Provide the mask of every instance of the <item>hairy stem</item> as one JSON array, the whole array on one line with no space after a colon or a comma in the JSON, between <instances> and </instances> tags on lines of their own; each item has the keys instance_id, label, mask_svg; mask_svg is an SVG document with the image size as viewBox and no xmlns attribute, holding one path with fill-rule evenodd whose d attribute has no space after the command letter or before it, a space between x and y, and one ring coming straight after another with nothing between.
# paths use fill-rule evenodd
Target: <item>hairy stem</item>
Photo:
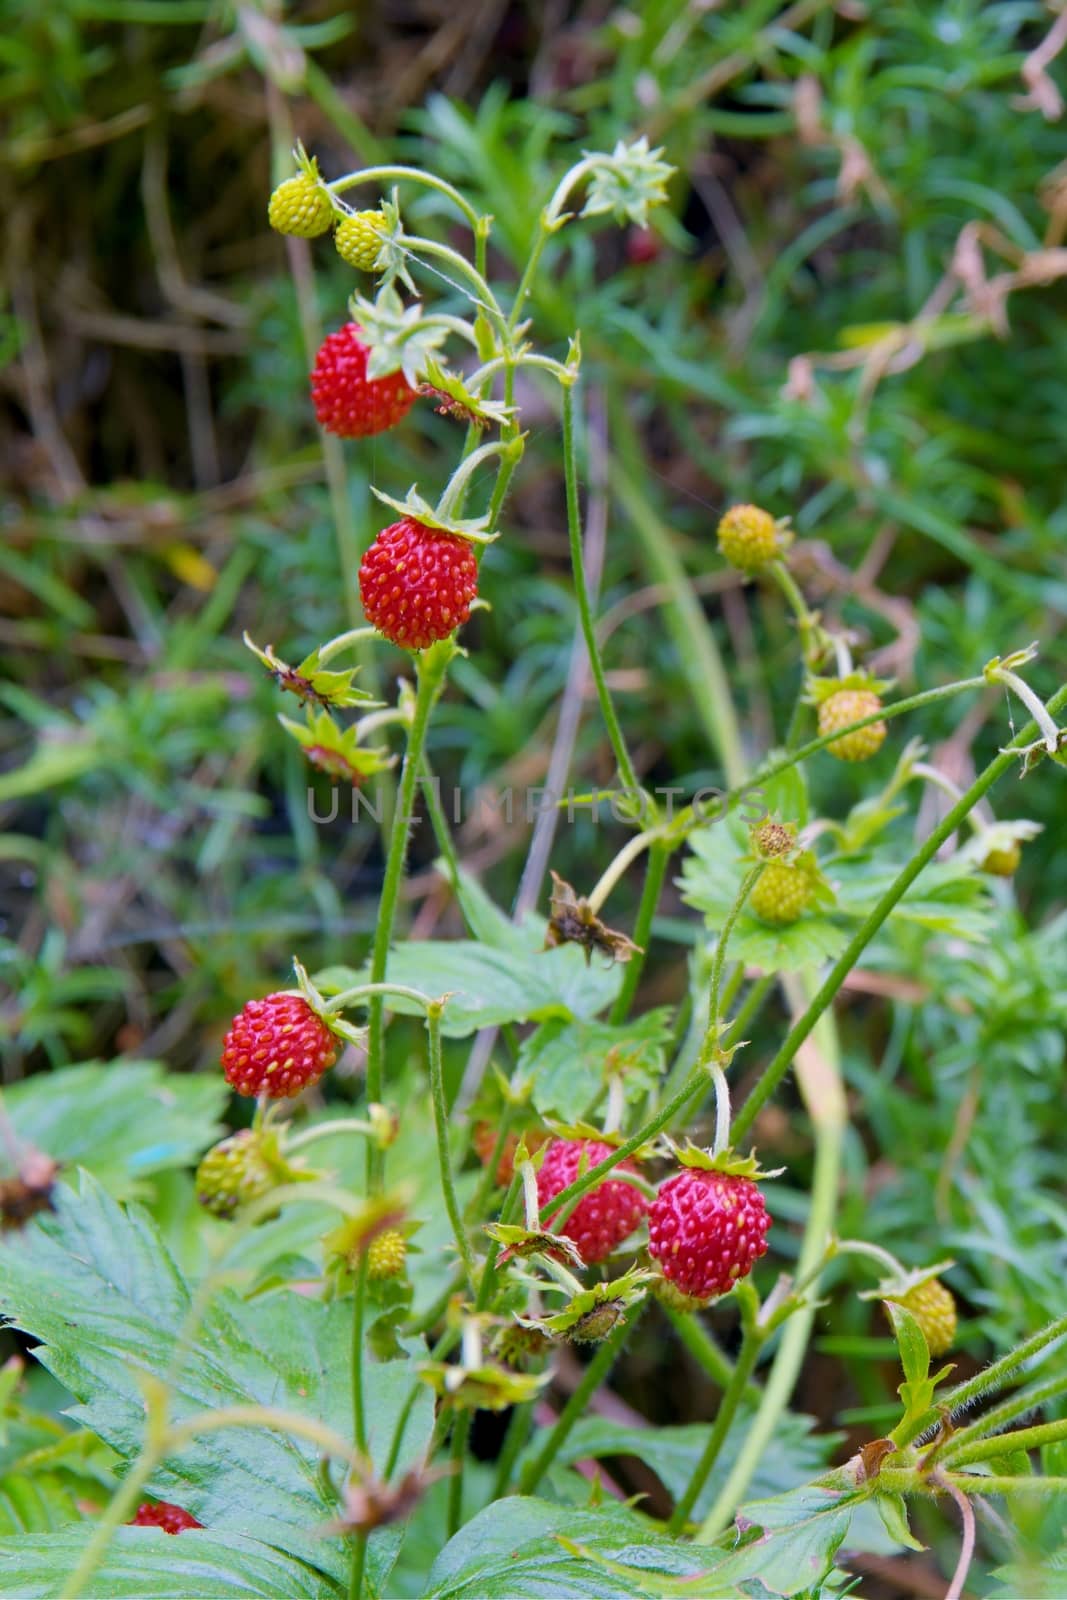
<instances>
[{"instance_id":1,"label":"hairy stem","mask_svg":"<svg viewBox=\"0 0 1067 1600\"><path fill-rule=\"evenodd\" d=\"M428 1009L426 1023L429 1047L429 1069L439 1169L445 1204L466 1277L470 1296L475 1295L476 1267L455 1189L448 1135L448 1111L445 1093L441 1036L441 1005L435 1004Z\"/></svg>"},{"instance_id":2,"label":"hairy stem","mask_svg":"<svg viewBox=\"0 0 1067 1600\"><path fill-rule=\"evenodd\" d=\"M584 564L576 451L573 386L567 385L562 389L562 430L568 525L571 557L577 603L591 671L593 676L602 715L623 785L635 797L641 790L607 686L593 619Z\"/></svg>"},{"instance_id":3,"label":"hairy stem","mask_svg":"<svg viewBox=\"0 0 1067 1600\"><path fill-rule=\"evenodd\" d=\"M371 963L371 984L384 983L405 860L417 784L431 712L443 686L445 674L453 648L449 640L422 653L417 659L417 691L414 717L408 738L398 798L393 817ZM381 1101L384 1078L384 997L376 992L370 1001L366 1087L368 1102ZM368 1190L372 1192L380 1187L382 1171L381 1153L368 1146Z\"/></svg>"},{"instance_id":4,"label":"hairy stem","mask_svg":"<svg viewBox=\"0 0 1067 1600\"><path fill-rule=\"evenodd\" d=\"M755 1327L746 1331L732 1376L722 1396L713 1427L686 1489L676 1504L667 1528L668 1533L676 1535L682 1531L688 1521L693 1508L716 1462L755 1368L763 1340Z\"/></svg>"}]
</instances>

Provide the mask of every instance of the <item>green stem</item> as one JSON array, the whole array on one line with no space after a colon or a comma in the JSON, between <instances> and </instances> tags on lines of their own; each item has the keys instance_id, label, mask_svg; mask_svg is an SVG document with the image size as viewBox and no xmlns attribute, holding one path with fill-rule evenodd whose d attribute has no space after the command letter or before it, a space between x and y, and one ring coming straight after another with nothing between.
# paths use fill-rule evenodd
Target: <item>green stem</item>
<instances>
[{"instance_id":1,"label":"green stem","mask_svg":"<svg viewBox=\"0 0 1067 1600\"><path fill-rule=\"evenodd\" d=\"M805 1013L799 1018L734 1120L734 1138L741 1139L785 1076L797 1052L871 940L914 881L996 781L1008 771L1017 758L1014 749L1026 744L1033 736L1035 725L1031 722L1003 753L998 754L946 815L868 915L830 971ZM1054 711L1067 700L1067 685L1063 685L1049 704Z\"/></svg>"},{"instance_id":2,"label":"green stem","mask_svg":"<svg viewBox=\"0 0 1067 1600\"><path fill-rule=\"evenodd\" d=\"M1026 1451L1062 1441L1067 1435L1067 1418L1048 1423L1037 1425L958 1446L951 1440L940 1460L946 1468L953 1470L967 1464L1019 1451Z\"/></svg>"},{"instance_id":3,"label":"green stem","mask_svg":"<svg viewBox=\"0 0 1067 1600\"><path fill-rule=\"evenodd\" d=\"M472 1418L471 1411L464 1410L457 1415L454 1423L450 1453L452 1471L449 1483L447 1533L451 1538L463 1524L463 1472Z\"/></svg>"},{"instance_id":4,"label":"green stem","mask_svg":"<svg viewBox=\"0 0 1067 1600\"><path fill-rule=\"evenodd\" d=\"M1045 1496L1067 1496L1067 1477L1053 1477L1021 1475L1017 1477L962 1473L949 1475L942 1474L943 1482L967 1494L984 1495L992 1494L1007 1495L1019 1494ZM914 1470L882 1467L878 1480L879 1488L890 1493L930 1495L931 1486L927 1476Z\"/></svg>"},{"instance_id":5,"label":"green stem","mask_svg":"<svg viewBox=\"0 0 1067 1600\"><path fill-rule=\"evenodd\" d=\"M533 1406L528 1403L514 1408L498 1461L493 1493L494 1500L501 1499L509 1493L515 1464L528 1438L533 1419Z\"/></svg>"},{"instance_id":6,"label":"green stem","mask_svg":"<svg viewBox=\"0 0 1067 1600\"><path fill-rule=\"evenodd\" d=\"M356 1449L360 1456L366 1458L367 1452L366 1409L364 1399L363 1368L363 1356L367 1269L367 1251L361 1249L354 1290L351 1360L351 1373L353 1408L353 1435Z\"/></svg>"},{"instance_id":7,"label":"green stem","mask_svg":"<svg viewBox=\"0 0 1067 1600\"><path fill-rule=\"evenodd\" d=\"M725 1390L731 1382L735 1371L734 1365L713 1340L695 1313L678 1311L666 1305L660 1305L690 1354L719 1388ZM749 1394L758 1396L759 1389L751 1383L746 1387Z\"/></svg>"},{"instance_id":8,"label":"green stem","mask_svg":"<svg viewBox=\"0 0 1067 1600\"><path fill-rule=\"evenodd\" d=\"M575 590L585 644L603 718L624 787L636 798L640 792L640 786L627 749L606 682L592 614L584 564L575 440L573 386L565 386L562 391L562 430L568 525Z\"/></svg>"},{"instance_id":9,"label":"green stem","mask_svg":"<svg viewBox=\"0 0 1067 1600\"><path fill-rule=\"evenodd\" d=\"M678 1535L686 1525L695 1504L719 1456L729 1430L756 1366L763 1341L758 1329L752 1327L746 1331L733 1373L722 1396L713 1427L685 1491L677 1502L667 1526L668 1534Z\"/></svg>"},{"instance_id":10,"label":"green stem","mask_svg":"<svg viewBox=\"0 0 1067 1600\"><path fill-rule=\"evenodd\" d=\"M490 1240L475 1304L476 1313L488 1308L496 1280L497 1261L501 1247L497 1240ZM523 1180L520 1172L515 1171L500 1211L501 1224L512 1224L518 1214L523 1192Z\"/></svg>"},{"instance_id":11,"label":"green stem","mask_svg":"<svg viewBox=\"0 0 1067 1600\"><path fill-rule=\"evenodd\" d=\"M820 1026L820 1059L806 1063L800 1084L815 1134L815 1164L810 1204L796 1271L798 1280L809 1276L824 1257L835 1216L844 1138L848 1117L839 1071L837 1041L831 1018L826 1018ZM712 1543L729 1524L742 1500L788 1404L806 1355L817 1308L811 1300L793 1313L783 1333L756 1414L734 1466L696 1536L697 1543Z\"/></svg>"},{"instance_id":12,"label":"green stem","mask_svg":"<svg viewBox=\"0 0 1067 1600\"><path fill-rule=\"evenodd\" d=\"M456 272L467 281L473 291L470 297L493 325L502 343L508 345L510 336L502 311L491 289L480 272L457 251L436 241L406 234L403 241L409 251L420 256L430 256L446 262Z\"/></svg>"},{"instance_id":13,"label":"green stem","mask_svg":"<svg viewBox=\"0 0 1067 1600\"><path fill-rule=\"evenodd\" d=\"M527 1464L520 1477L519 1491L524 1495L531 1495L550 1466L578 1420L584 1414L589 1400L608 1374L644 1304L639 1302L600 1345L538 1452Z\"/></svg>"},{"instance_id":14,"label":"green stem","mask_svg":"<svg viewBox=\"0 0 1067 1600\"><path fill-rule=\"evenodd\" d=\"M789 570L781 560L775 560L769 564L768 570L775 580L796 616L801 639L803 657L807 665L813 666L819 655L816 638L816 620L809 608L803 594Z\"/></svg>"},{"instance_id":15,"label":"green stem","mask_svg":"<svg viewBox=\"0 0 1067 1600\"><path fill-rule=\"evenodd\" d=\"M384 1482L390 1480L397 1467L407 1425L419 1397L425 1393L425 1386L420 1379L411 1385L404 1403L398 1415L383 1476ZM458 1327L446 1329L429 1352L429 1360L433 1362L443 1361L461 1340L461 1333Z\"/></svg>"},{"instance_id":16,"label":"green stem","mask_svg":"<svg viewBox=\"0 0 1067 1600\"><path fill-rule=\"evenodd\" d=\"M476 1266L460 1208L454 1182L448 1133L448 1110L445 1092L441 1035L441 1006L435 1003L428 1009L426 1023L429 1047L429 1070L440 1177L446 1208L465 1273L471 1298L475 1296Z\"/></svg>"},{"instance_id":17,"label":"green stem","mask_svg":"<svg viewBox=\"0 0 1067 1600\"><path fill-rule=\"evenodd\" d=\"M634 998L647 956L653 921L673 847L661 838L653 841L649 850L642 893L634 926L633 941L637 948L626 966L621 985L609 1015L609 1022L617 1026L625 1020Z\"/></svg>"},{"instance_id":18,"label":"green stem","mask_svg":"<svg viewBox=\"0 0 1067 1600\"><path fill-rule=\"evenodd\" d=\"M417 659L417 691L414 717L408 738L398 798L392 824L371 963L371 984L383 984L395 919L418 778L430 716L442 688L448 661L454 648L448 640L422 653ZM366 1083L367 1101L381 1102L384 1077L384 997L375 993L370 1002ZM368 1192L380 1189L382 1172L381 1153L368 1146Z\"/></svg>"},{"instance_id":19,"label":"green stem","mask_svg":"<svg viewBox=\"0 0 1067 1600\"><path fill-rule=\"evenodd\" d=\"M349 1584L349 1600L364 1600L364 1582L367 1535L365 1531L359 1531L353 1539Z\"/></svg>"},{"instance_id":20,"label":"green stem","mask_svg":"<svg viewBox=\"0 0 1067 1600\"><path fill-rule=\"evenodd\" d=\"M352 187L366 183L379 183L393 181L411 181L436 190L451 200L463 214L477 237L480 226L480 220L477 212L460 192L444 180L420 169L399 165L382 165L365 168L333 180L326 186L333 192L339 194Z\"/></svg>"},{"instance_id":21,"label":"green stem","mask_svg":"<svg viewBox=\"0 0 1067 1600\"><path fill-rule=\"evenodd\" d=\"M762 874L766 864L761 860L754 864L745 875L718 937L714 953L710 984L710 997L709 1020L704 1042L698 1058L698 1064L705 1064L711 1057L718 1043L721 983L729 938L749 896Z\"/></svg>"},{"instance_id":22,"label":"green stem","mask_svg":"<svg viewBox=\"0 0 1067 1600\"><path fill-rule=\"evenodd\" d=\"M952 1449L968 1444L974 1439L989 1436L1005 1427L1008 1423L1044 1405L1050 1400L1058 1398L1067 1391L1067 1373L1044 1382L1018 1391L997 1406L987 1410L973 1423L966 1428L957 1430L952 1437Z\"/></svg>"}]
</instances>

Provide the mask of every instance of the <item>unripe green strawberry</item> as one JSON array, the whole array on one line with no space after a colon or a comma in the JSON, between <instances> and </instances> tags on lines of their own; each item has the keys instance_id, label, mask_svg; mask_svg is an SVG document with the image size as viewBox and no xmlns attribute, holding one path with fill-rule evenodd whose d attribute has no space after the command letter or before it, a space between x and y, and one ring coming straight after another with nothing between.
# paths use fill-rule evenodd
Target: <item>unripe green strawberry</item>
<instances>
[{"instance_id":1,"label":"unripe green strawberry","mask_svg":"<svg viewBox=\"0 0 1067 1600\"><path fill-rule=\"evenodd\" d=\"M778 524L767 511L752 505L737 505L728 510L718 524L718 545L720 552L732 566L747 574L755 573L778 555L781 549Z\"/></svg>"},{"instance_id":2,"label":"unripe green strawberry","mask_svg":"<svg viewBox=\"0 0 1067 1600\"><path fill-rule=\"evenodd\" d=\"M957 1311L953 1295L936 1277L925 1281L898 1298L898 1303L911 1313L921 1328L931 1356L944 1355L954 1344L957 1328Z\"/></svg>"},{"instance_id":3,"label":"unripe green strawberry","mask_svg":"<svg viewBox=\"0 0 1067 1600\"><path fill-rule=\"evenodd\" d=\"M981 863L981 870L988 874L1000 877L1009 878L1013 876L1021 862L1021 847L1016 840L1009 845L989 850Z\"/></svg>"},{"instance_id":4,"label":"unripe green strawberry","mask_svg":"<svg viewBox=\"0 0 1067 1600\"><path fill-rule=\"evenodd\" d=\"M776 926L784 926L796 922L808 907L813 897L813 883L810 875L803 866L793 865L780 860L768 862L750 894L749 905L754 914L764 922Z\"/></svg>"},{"instance_id":5,"label":"unripe green strawberry","mask_svg":"<svg viewBox=\"0 0 1067 1600\"><path fill-rule=\"evenodd\" d=\"M367 1248L367 1278L372 1281L382 1281L400 1276L406 1266L407 1244L402 1230L393 1228L385 1230L374 1237Z\"/></svg>"},{"instance_id":6,"label":"unripe green strawberry","mask_svg":"<svg viewBox=\"0 0 1067 1600\"><path fill-rule=\"evenodd\" d=\"M333 223L334 215L329 193L309 172L301 171L278 186L271 195L268 210L269 223L274 230L286 235L305 238L310 238L326 233Z\"/></svg>"},{"instance_id":7,"label":"unripe green strawberry","mask_svg":"<svg viewBox=\"0 0 1067 1600\"><path fill-rule=\"evenodd\" d=\"M197 1198L200 1204L219 1217L232 1217L237 1210L270 1191L276 1181L276 1176L264 1153L261 1136L252 1130L244 1129L220 1142L204 1155L197 1170L195 1184Z\"/></svg>"},{"instance_id":8,"label":"unripe green strawberry","mask_svg":"<svg viewBox=\"0 0 1067 1600\"><path fill-rule=\"evenodd\" d=\"M820 735L827 735L881 710L882 702L879 696L870 689L845 689L832 694L820 704L818 712L818 727ZM879 721L841 736L826 748L837 759L852 763L864 761L876 754L885 740L887 729L884 721Z\"/></svg>"},{"instance_id":9,"label":"unripe green strawberry","mask_svg":"<svg viewBox=\"0 0 1067 1600\"><path fill-rule=\"evenodd\" d=\"M382 242L382 233L387 223L381 212L374 210L365 210L344 218L337 226L334 236L335 246L342 259L357 269L368 272L374 270Z\"/></svg>"}]
</instances>

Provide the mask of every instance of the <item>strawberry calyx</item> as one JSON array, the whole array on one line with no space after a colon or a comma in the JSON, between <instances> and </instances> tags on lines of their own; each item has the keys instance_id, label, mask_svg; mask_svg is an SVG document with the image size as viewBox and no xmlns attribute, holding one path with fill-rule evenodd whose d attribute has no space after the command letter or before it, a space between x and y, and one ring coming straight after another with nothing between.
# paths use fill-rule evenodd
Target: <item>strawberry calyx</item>
<instances>
[{"instance_id":1,"label":"strawberry calyx","mask_svg":"<svg viewBox=\"0 0 1067 1600\"><path fill-rule=\"evenodd\" d=\"M511 1224L492 1223L485 1225L484 1231L493 1239L505 1247L501 1252L498 1260L502 1263L514 1257L524 1258L538 1254L562 1256L569 1265L582 1269L586 1264L575 1242L566 1236L544 1229L533 1229Z\"/></svg>"},{"instance_id":2,"label":"strawberry calyx","mask_svg":"<svg viewBox=\"0 0 1067 1600\"><path fill-rule=\"evenodd\" d=\"M849 691L869 692L880 697L895 686L896 679L880 679L868 672L861 670L854 670L842 676L829 677L807 674L803 694L804 702L818 707L838 693Z\"/></svg>"},{"instance_id":3,"label":"strawberry calyx","mask_svg":"<svg viewBox=\"0 0 1067 1600\"><path fill-rule=\"evenodd\" d=\"M786 1168L762 1169L754 1151L745 1156L729 1148L716 1154L709 1149L698 1146L688 1137L684 1146L680 1146L668 1137L663 1135L661 1154L670 1155L680 1166L745 1178L755 1182L780 1176Z\"/></svg>"},{"instance_id":4,"label":"strawberry calyx","mask_svg":"<svg viewBox=\"0 0 1067 1600\"><path fill-rule=\"evenodd\" d=\"M882 1279L874 1289L859 1292L858 1298L862 1300L888 1300L897 1301L930 1281L938 1278L955 1265L955 1261L949 1258L929 1266L909 1271L905 1270Z\"/></svg>"}]
</instances>

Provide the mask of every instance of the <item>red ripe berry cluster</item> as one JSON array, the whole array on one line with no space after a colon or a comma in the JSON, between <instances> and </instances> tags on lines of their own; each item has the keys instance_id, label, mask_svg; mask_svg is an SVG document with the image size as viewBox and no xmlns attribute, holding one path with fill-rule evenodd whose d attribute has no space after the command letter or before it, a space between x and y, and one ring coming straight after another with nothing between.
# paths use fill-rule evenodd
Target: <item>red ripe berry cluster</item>
<instances>
[{"instance_id":1,"label":"red ripe berry cluster","mask_svg":"<svg viewBox=\"0 0 1067 1600\"><path fill-rule=\"evenodd\" d=\"M750 1272L754 1262L768 1250L765 1235L771 1223L758 1185L743 1177L697 1168L687 1168L662 1184L649 1210L649 1249L667 1279L684 1294L703 1301L724 1293Z\"/></svg>"},{"instance_id":2,"label":"red ripe berry cluster","mask_svg":"<svg viewBox=\"0 0 1067 1600\"><path fill-rule=\"evenodd\" d=\"M149 1526L161 1528L166 1533L176 1535L189 1529L202 1528L203 1524L179 1506L165 1502L146 1502L140 1504L136 1514L130 1521L130 1526Z\"/></svg>"},{"instance_id":3,"label":"red ripe berry cluster","mask_svg":"<svg viewBox=\"0 0 1067 1600\"><path fill-rule=\"evenodd\" d=\"M560 1231L574 1242L587 1266L603 1261L639 1226L647 1211L646 1201L638 1189L626 1182L606 1179L581 1199ZM549 1227L553 1217L544 1215L546 1206L578 1177L580 1165L586 1171L599 1164L611 1154L611 1147L598 1141L554 1139L549 1145L537 1176L538 1198L542 1216ZM622 1161L615 1171L637 1171L632 1162Z\"/></svg>"},{"instance_id":4,"label":"red ripe berry cluster","mask_svg":"<svg viewBox=\"0 0 1067 1600\"><path fill-rule=\"evenodd\" d=\"M447 637L468 618L477 591L478 565L470 543L462 538L435 530L407 516L381 531L364 555L358 574L362 604L369 622L396 645L415 651Z\"/></svg>"},{"instance_id":5,"label":"red ripe berry cluster","mask_svg":"<svg viewBox=\"0 0 1067 1600\"><path fill-rule=\"evenodd\" d=\"M416 400L416 393L400 371L377 379L367 378L368 348L362 339L359 324L349 323L327 336L319 350L311 376L311 392L317 419L325 430L344 438L366 437L386 431L404 419Z\"/></svg>"},{"instance_id":6,"label":"red ripe berry cluster","mask_svg":"<svg viewBox=\"0 0 1067 1600\"><path fill-rule=\"evenodd\" d=\"M265 1095L274 1099L292 1097L319 1080L336 1059L336 1042L333 1034L301 996L276 992L261 1000L250 1000L234 1020L223 1044L222 1063L227 1080L239 1093L249 1096Z\"/></svg>"}]
</instances>

